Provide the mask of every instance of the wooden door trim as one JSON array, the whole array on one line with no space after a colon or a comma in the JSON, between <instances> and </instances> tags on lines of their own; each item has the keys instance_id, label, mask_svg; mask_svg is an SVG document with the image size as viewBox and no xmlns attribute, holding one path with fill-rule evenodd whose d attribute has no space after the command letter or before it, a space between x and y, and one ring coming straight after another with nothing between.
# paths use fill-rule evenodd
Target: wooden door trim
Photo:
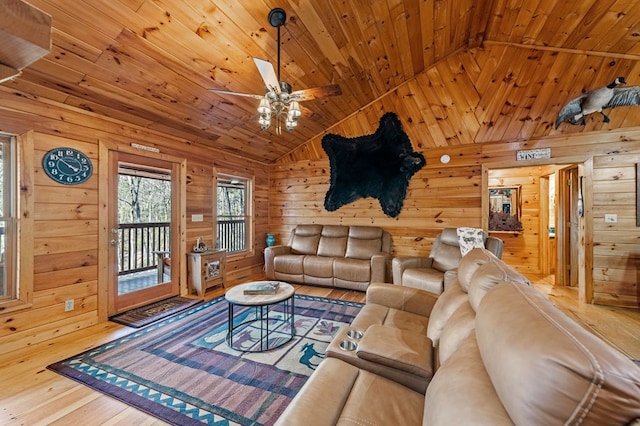
<instances>
[{"instance_id":1,"label":"wooden door trim","mask_svg":"<svg viewBox=\"0 0 640 426\"><path fill-rule=\"evenodd\" d=\"M102 322L108 320L109 312L115 302L110 290L109 242L111 238L111 233L109 227L109 187L118 174L118 163L112 153L137 155L172 163L172 171L175 175L175 179L172 179L172 189L175 193L177 209L172 214L172 221L177 225L171 246L177 249L175 254L176 264L172 270L172 280L178 284L178 294L187 294L186 275L186 264L184 260L186 251L186 159L166 154L144 151L125 145L104 141L99 141L99 204L98 267L99 271L98 282L98 320Z\"/></svg>"},{"instance_id":2,"label":"wooden door trim","mask_svg":"<svg viewBox=\"0 0 640 426\"><path fill-rule=\"evenodd\" d=\"M540 196L539 207L539 215L540 219L539 224L539 243L540 251L539 264L538 266L540 271L545 275L549 275L550 271L550 262L555 261L555 259L550 259L549 240L549 211L550 207L549 202L549 175L542 175L539 179Z\"/></svg>"}]
</instances>

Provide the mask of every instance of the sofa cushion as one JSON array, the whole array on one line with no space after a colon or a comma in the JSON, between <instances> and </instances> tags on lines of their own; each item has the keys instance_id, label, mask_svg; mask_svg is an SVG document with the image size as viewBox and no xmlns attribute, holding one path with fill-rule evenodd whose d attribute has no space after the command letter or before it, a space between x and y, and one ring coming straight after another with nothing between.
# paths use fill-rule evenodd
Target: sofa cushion
<instances>
[{"instance_id":1,"label":"sofa cushion","mask_svg":"<svg viewBox=\"0 0 640 426\"><path fill-rule=\"evenodd\" d=\"M441 365L458 349L460 345L469 335L473 333L475 326L475 312L469 303L465 302L453 313L443 328L437 347L437 365Z\"/></svg>"},{"instance_id":2,"label":"sofa cushion","mask_svg":"<svg viewBox=\"0 0 640 426\"><path fill-rule=\"evenodd\" d=\"M336 358L324 359L295 398L275 424L277 426L296 426L310 424L315 426L334 425L396 425L398 419L403 419L404 425L420 425L423 415L424 395L383 377L358 368Z\"/></svg>"},{"instance_id":3,"label":"sofa cushion","mask_svg":"<svg viewBox=\"0 0 640 426\"><path fill-rule=\"evenodd\" d=\"M471 279L479 267L489 262L498 261L500 260L488 250L479 248L474 248L461 259L457 269L457 278L462 289L467 293L471 282Z\"/></svg>"},{"instance_id":4,"label":"sofa cushion","mask_svg":"<svg viewBox=\"0 0 640 426\"><path fill-rule=\"evenodd\" d=\"M377 227L355 226L351 226L349 229L349 234L347 243L346 256L347 258L369 260L373 255L382 252L382 238L383 230Z\"/></svg>"},{"instance_id":5,"label":"sofa cushion","mask_svg":"<svg viewBox=\"0 0 640 426\"><path fill-rule=\"evenodd\" d=\"M402 285L404 286L421 289L427 291L438 294L442 292L444 277L444 273L438 270L423 268L413 268L405 270L402 276Z\"/></svg>"},{"instance_id":6,"label":"sofa cushion","mask_svg":"<svg viewBox=\"0 0 640 426\"><path fill-rule=\"evenodd\" d=\"M444 327L451 316L460 306L468 301L468 295L461 288L457 280L453 280L455 281L449 286L445 290L438 298L432 309L428 324L427 332L427 336L433 341L434 345L437 345Z\"/></svg>"},{"instance_id":7,"label":"sofa cushion","mask_svg":"<svg viewBox=\"0 0 640 426\"><path fill-rule=\"evenodd\" d=\"M322 229L321 236L319 242L317 254L320 256L335 257L344 257L346 252L347 240L349 231L349 227L345 226L329 225L325 225Z\"/></svg>"},{"instance_id":8,"label":"sofa cushion","mask_svg":"<svg viewBox=\"0 0 640 426\"><path fill-rule=\"evenodd\" d=\"M432 343L424 334L382 325L372 325L367 329L359 343L356 352L359 358L426 378L430 378L433 374L432 355Z\"/></svg>"},{"instance_id":9,"label":"sofa cushion","mask_svg":"<svg viewBox=\"0 0 640 426\"><path fill-rule=\"evenodd\" d=\"M373 303L367 303L361 310L351 324L352 328L365 331L370 326L374 324L386 325L391 327L395 327L399 329L412 331L419 334L425 335L427 329L428 317L423 316L402 310L396 309Z\"/></svg>"},{"instance_id":10,"label":"sofa cushion","mask_svg":"<svg viewBox=\"0 0 640 426\"><path fill-rule=\"evenodd\" d=\"M517 424L628 424L640 415L640 369L632 361L569 318L531 287L515 283L500 283L484 297L477 311L476 332L478 347L486 369L493 385L511 419Z\"/></svg>"},{"instance_id":11,"label":"sofa cushion","mask_svg":"<svg viewBox=\"0 0 640 426\"><path fill-rule=\"evenodd\" d=\"M443 272L457 267L462 256L461 255L456 228L445 228L439 235L433 245L430 255L433 259L432 268Z\"/></svg>"},{"instance_id":12,"label":"sofa cushion","mask_svg":"<svg viewBox=\"0 0 640 426\"><path fill-rule=\"evenodd\" d=\"M433 310L434 306L438 300L438 295L420 290L392 284L376 282L371 284L367 289L366 298L366 304L372 303L409 312L425 317L429 317Z\"/></svg>"},{"instance_id":13,"label":"sofa cushion","mask_svg":"<svg viewBox=\"0 0 640 426\"><path fill-rule=\"evenodd\" d=\"M485 294L500 282L507 281L517 282L526 285L530 285L529 280L521 274L513 267L497 259L479 266L473 275L468 289L469 301L474 310L476 310Z\"/></svg>"},{"instance_id":14,"label":"sofa cushion","mask_svg":"<svg viewBox=\"0 0 640 426\"><path fill-rule=\"evenodd\" d=\"M290 244L292 253L297 254L311 254L316 255L321 234L322 229L322 225L298 225L293 232Z\"/></svg>"},{"instance_id":15,"label":"sofa cushion","mask_svg":"<svg viewBox=\"0 0 640 426\"><path fill-rule=\"evenodd\" d=\"M465 339L458 349L435 373L426 391L424 409L423 425L438 426L463 425L476 425L497 426L513 424L501 403L494 389L490 378L485 371L474 334ZM526 424L546 424L544 423L522 423ZM522 386L526 390L528 386Z\"/></svg>"},{"instance_id":16,"label":"sofa cushion","mask_svg":"<svg viewBox=\"0 0 640 426\"><path fill-rule=\"evenodd\" d=\"M334 269L333 273L335 278L353 282L369 282L371 275L371 263L369 259L365 260L342 258L334 258Z\"/></svg>"},{"instance_id":17,"label":"sofa cushion","mask_svg":"<svg viewBox=\"0 0 640 426\"><path fill-rule=\"evenodd\" d=\"M306 256L287 254L283 255L279 255L274 258L274 269L278 272L288 274L303 275L303 261Z\"/></svg>"},{"instance_id":18,"label":"sofa cushion","mask_svg":"<svg viewBox=\"0 0 640 426\"><path fill-rule=\"evenodd\" d=\"M297 256L299 257L303 257L303 268L304 274L321 278L328 278L333 277L333 270L334 258L330 257L326 257L318 256L306 255L308 256Z\"/></svg>"}]
</instances>

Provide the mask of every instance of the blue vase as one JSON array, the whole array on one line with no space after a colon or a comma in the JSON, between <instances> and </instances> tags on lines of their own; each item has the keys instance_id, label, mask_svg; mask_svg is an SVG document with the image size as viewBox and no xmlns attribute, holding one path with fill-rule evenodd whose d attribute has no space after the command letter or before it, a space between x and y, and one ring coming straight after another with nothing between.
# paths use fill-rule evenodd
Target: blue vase
<instances>
[{"instance_id":1,"label":"blue vase","mask_svg":"<svg viewBox=\"0 0 640 426\"><path fill-rule=\"evenodd\" d=\"M267 246L270 247L274 245L275 243L275 239L274 235L269 233L268 235L267 233L266 242Z\"/></svg>"}]
</instances>

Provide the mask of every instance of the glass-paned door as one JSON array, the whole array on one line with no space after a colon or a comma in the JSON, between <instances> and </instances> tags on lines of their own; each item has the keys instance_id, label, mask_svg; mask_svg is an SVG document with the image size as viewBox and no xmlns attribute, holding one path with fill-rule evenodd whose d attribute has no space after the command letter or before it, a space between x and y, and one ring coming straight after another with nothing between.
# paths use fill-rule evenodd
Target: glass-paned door
<instances>
[{"instance_id":1,"label":"glass-paned door","mask_svg":"<svg viewBox=\"0 0 640 426\"><path fill-rule=\"evenodd\" d=\"M111 180L110 195L112 202L110 206L110 263L113 282L112 290L114 302L110 308L110 315L174 295L178 294L179 257L174 255L173 249L176 239L175 219L177 206L175 201L176 181L173 163L128 153L112 152L114 176Z\"/></svg>"}]
</instances>

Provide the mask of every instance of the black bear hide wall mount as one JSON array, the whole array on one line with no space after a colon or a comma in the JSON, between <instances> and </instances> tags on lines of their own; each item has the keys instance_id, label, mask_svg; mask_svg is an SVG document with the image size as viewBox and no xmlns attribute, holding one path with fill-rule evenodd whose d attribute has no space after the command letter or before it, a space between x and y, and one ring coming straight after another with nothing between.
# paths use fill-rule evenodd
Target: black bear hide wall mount
<instances>
[{"instance_id":1,"label":"black bear hide wall mount","mask_svg":"<svg viewBox=\"0 0 640 426\"><path fill-rule=\"evenodd\" d=\"M333 211L360 198L371 197L378 199L384 214L395 218L401 211L409 181L413 175L426 164L423 154L413 151L411 143L396 114L389 112L381 117L378 128L374 134L351 138L333 134L327 134L322 139L322 146L330 159L330 187L326 195L324 205L326 210Z\"/></svg>"}]
</instances>

